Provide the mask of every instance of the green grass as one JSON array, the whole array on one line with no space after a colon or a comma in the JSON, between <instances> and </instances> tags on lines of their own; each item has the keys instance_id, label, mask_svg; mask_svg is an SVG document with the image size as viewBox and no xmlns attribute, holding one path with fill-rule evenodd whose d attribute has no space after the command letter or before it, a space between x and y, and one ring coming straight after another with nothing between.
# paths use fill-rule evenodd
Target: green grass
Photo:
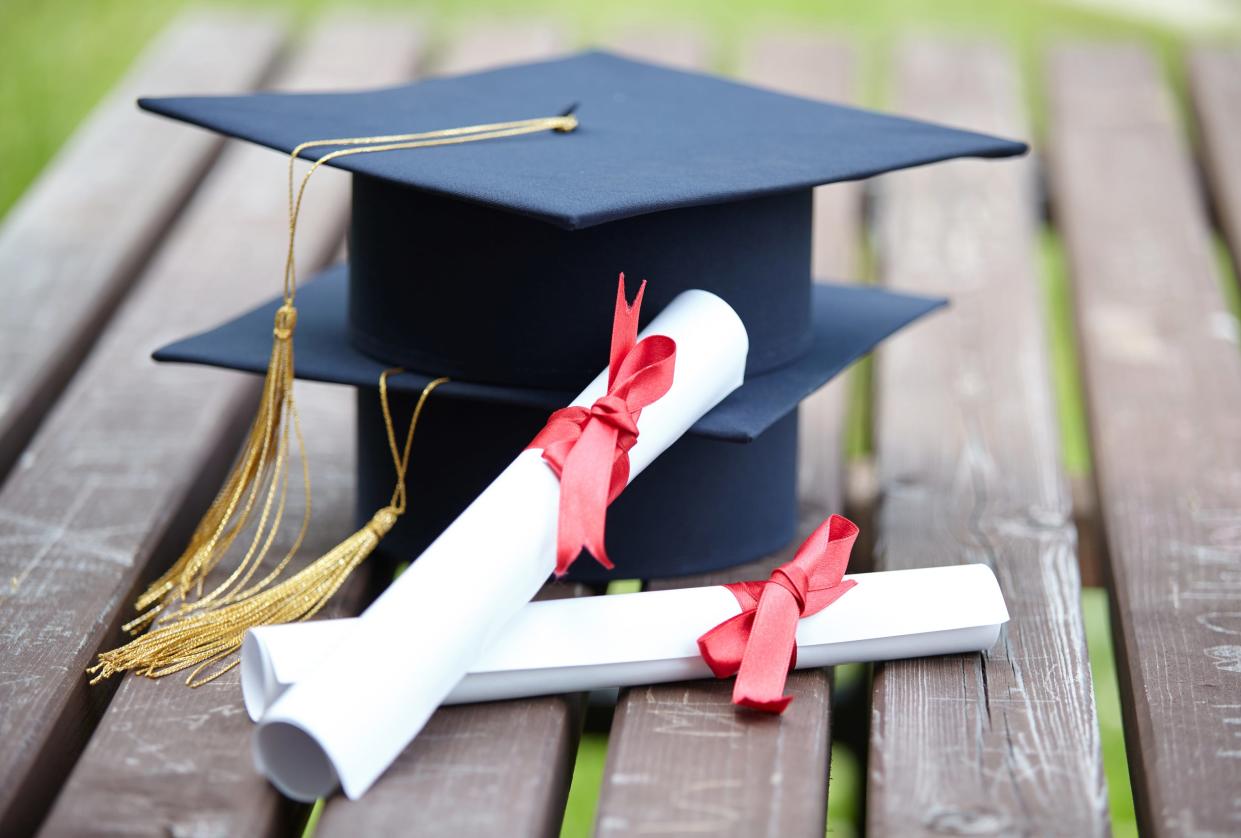
<instances>
[{"instance_id":1,"label":"green grass","mask_svg":"<svg viewBox=\"0 0 1241 838\"><path fill-rule=\"evenodd\" d=\"M1057 404L1062 457L1067 472L1074 476L1090 474L1091 465L1085 413L1073 322L1069 280L1062 243L1059 236L1049 227L1044 227L1039 239L1039 252L1047 313L1048 340L1053 383Z\"/></svg>"},{"instance_id":2,"label":"green grass","mask_svg":"<svg viewBox=\"0 0 1241 838\"><path fill-rule=\"evenodd\" d=\"M1082 596L1083 612L1100 729L1101 748L1108 787L1113 833L1118 838L1136 838L1138 832L1127 762L1118 683L1111 629L1107 591L1100 588L1086 588Z\"/></svg>"},{"instance_id":3,"label":"green grass","mask_svg":"<svg viewBox=\"0 0 1241 838\"><path fill-rule=\"evenodd\" d=\"M1225 303L1235 319L1241 320L1241 285L1238 281L1236 265L1232 255L1222 237L1216 236L1214 243L1214 250L1216 258L1217 273Z\"/></svg>"},{"instance_id":4,"label":"green grass","mask_svg":"<svg viewBox=\"0 0 1241 838\"><path fill-rule=\"evenodd\" d=\"M321 798L312 805L306 817L306 821L301 834L302 838L312 838L315 832L325 806L325 801Z\"/></svg>"},{"instance_id":5,"label":"green grass","mask_svg":"<svg viewBox=\"0 0 1241 838\"><path fill-rule=\"evenodd\" d=\"M608 738L606 733L588 732L583 735L576 760L567 804L560 834L562 838L577 838L591 835L606 757Z\"/></svg>"},{"instance_id":6,"label":"green grass","mask_svg":"<svg viewBox=\"0 0 1241 838\"><path fill-rule=\"evenodd\" d=\"M11 0L0 4L0 161L0 215L6 211L95 103L112 87L146 41L164 25L173 10L152 2L125 2L121 0L92 0L88 3L69 0Z\"/></svg>"},{"instance_id":7,"label":"green grass","mask_svg":"<svg viewBox=\"0 0 1241 838\"><path fill-rule=\"evenodd\" d=\"M641 591L641 580L635 579L622 579L609 582L606 589L606 594L620 594L635 593Z\"/></svg>"},{"instance_id":8,"label":"green grass","mask_svg":"<svg viewBox=\"0 0 1241 838\"><path fill-rule=\"evenodd\" d=\"M860 764L853 751L836 742L832 749L829 777L828 815L825 833L831 838L851 838L862 834L860 797L863 778Z\"/></svg>"}]
</instances>

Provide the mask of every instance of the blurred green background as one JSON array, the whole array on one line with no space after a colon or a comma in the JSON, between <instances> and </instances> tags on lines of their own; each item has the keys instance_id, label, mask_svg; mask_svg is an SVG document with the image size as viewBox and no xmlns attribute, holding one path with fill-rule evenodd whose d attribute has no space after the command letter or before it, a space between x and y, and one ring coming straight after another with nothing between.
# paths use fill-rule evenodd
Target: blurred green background
<instances>
[{"instance_id":1,"label":"blurred green background","mask_svg":"<svg viewBox=\"0 0 1241 838\"><path fill-rule=\"evenodd\" d=\"M107 91L150 37L188 4L277 8L302 24L330 6L369 6L418 13L435 36L444 37L470 18L537 18L556 21L580 41L603 40L609 31L624 26L653 23L697 27L713 37L721 67L727 68L739 39L757 27L810 26L845 34L859 44L870 61L872 91L882 85L884 47L904 32L929 30L1003 38L1016 46L1030 69L1043 42L1059 36L1136 38L1153 44L1174 68L1177 50L1187 39L1235 36L1241 16L1241 0L832 0L593 0L474 0L468 3L445 0L254 0L249 3L190 0L0 0L0 160L0 215L10 206L94 103ZM1037 73L1029 89L1037 96Z\"/></svg>"},{"instance_id":2,"label":"blurred green background","mask_svg":"<svg viewBox=\"0 0 1241 838\"><path fill-rule=\"evenodd\" d=\"M910 31L996 38L1011 45L1022 61L1037 143L1042 121L1040 57L1046 43L1060 38L1127 39L1142 42L1157 52L1183 105L1182 53L1186 45L1209 40L1236 40L1241 34L1241 0L819 0L611 0L577 4L568 0L499 0L399 2L395 0L260 0L246 5L282 11L300 26L331 6L367 6L415 13L429 30L433 47L471 19L538 19L556 22L577 42L606 41L610 31L638 24L697 28L712 40L716 70L730 70L741 39L758 28L817 28L852 40L863 59L864 101L879 107L885 103L886 57L893 42ZM148 40L192 0L0 0L0 217L5 214L90 109L117 80ZM1105 591L1087 589L1084 604L1116 834L1136 835L1125 756ZM1048 300L1066 466L1074 477L1089 474L1089 453L1076 377L1064 268L1054 232L1043 238L1043 274ZM606 732L584 735L563 835L589 835L607 744ZM856 755L838 746L833 757L828 834L849 836L859 831L861 778ZM869 448L864 367L855 402L851 455L866 456ZM865 685L865 667L838 670L838 690ZM1221 274L1229 283L1229 299L1236 299L1228 256L1221 246ZM225 7L227 2L197 3Z\"/></svg>"}]
</instances>

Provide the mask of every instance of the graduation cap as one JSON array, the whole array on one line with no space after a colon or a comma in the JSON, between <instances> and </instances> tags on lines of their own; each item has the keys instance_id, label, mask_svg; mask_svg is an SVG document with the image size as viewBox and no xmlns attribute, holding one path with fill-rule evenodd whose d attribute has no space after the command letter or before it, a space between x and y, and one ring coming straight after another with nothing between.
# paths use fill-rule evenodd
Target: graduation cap
<instances>
[{"instance_id":1,"label":"graduation cap","mask_svg":"<svg viewBox=\"0 0 1241 838\"><path fill-rule=\"evenodd\" d=\"M382 370L398 365L407 372L389 381L393 413L409 409L428 382L446 375L424 412L410 460L409 508L379 549L402 559L413 559L529 441L552 409L562 406L605 365L617 272L649 280L643 312L646 322L687 287L713 291L737 310L750 335L746 383L700 421L621 496L610 510L609 551L619 568L610 577L657 577L700 572L751 561L794 537L798 402L895 331L944 302L855 286L811 282L811 188L961 156L1000 157L1023 154L1026 145L972 132L779 94L714 77L658 67L595 51L566 58L367 92L144 99L144 109L290 153L306 140L386 135L574 112L577 127L408 151L347 155L329 161L354 175L348 264L328 270L298 289L296 376L358 387L359 521L366 521L392 492L392 458L375 389ZM155 358L260 372L268 368L279 298L226 324L159 350ZM577 562L569 577L590 581L609 577L592 562ZM318 160L334 148L326 144L302 150L301 157Z\"/></svg>"}]
</instances>

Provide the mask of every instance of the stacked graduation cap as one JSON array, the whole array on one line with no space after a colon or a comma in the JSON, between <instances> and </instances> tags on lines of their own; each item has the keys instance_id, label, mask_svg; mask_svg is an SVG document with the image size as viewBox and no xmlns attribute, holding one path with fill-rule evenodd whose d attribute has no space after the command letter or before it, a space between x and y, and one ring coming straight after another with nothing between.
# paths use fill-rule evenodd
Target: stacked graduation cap
<instances>
[{"instance_id":1,"label":"stacked graduation cap","mask_svg":"<svg viewBox=\"0 0 1241 838\"><path fill-rule=\"evenodd\" d=\"M592 561L576 562L570 579L649 578L702 572L750 561L787 544L795 535L798 403L882 340L944 301L811 281L811 188L957 157L1003 157L1024 153L1023 143L770 92L718 78L657 67L598 51L572 57L379 90L334 94L282 94L146 99L143 108L287 152L307 140L389 134L522 119L576 110L578 129L419 150L349 156L330 163L354 174L349 264L327 270L299 290L296 373L300 377L358 387L359 521L389 501L394 476L375 387L383 369L399 365L408 373L390 379L394 411L405 416L428 381L446 375L423 414L410 461L409 510L378 549L392 558L414 559L534 437L548 417L606 365L617 274L649 279L642 315L646 323L681 291L698 287L718 294L740 314L751 339L745 384L701 420L622 495L609 510L608 549L618 568L610 573ZM264 372L278 299L231 322L157 351L156 359ZM329 150L315 147L302 155L313 160Z\"/></svg>"}]
</instances>

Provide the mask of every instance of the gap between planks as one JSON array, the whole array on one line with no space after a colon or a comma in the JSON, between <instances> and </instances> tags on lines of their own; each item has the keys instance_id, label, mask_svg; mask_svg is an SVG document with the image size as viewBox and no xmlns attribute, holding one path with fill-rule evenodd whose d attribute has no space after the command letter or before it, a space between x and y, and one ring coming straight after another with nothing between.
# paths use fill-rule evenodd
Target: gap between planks
<instances>
[{"instance_id":1,"label":"gap between planks","mask_svg":"<svg viewBox=\"0 0 1241 838\"><path fill-rule=\"evenodd\" d=\"M1190 90L1201 139L1201 150L1208 188L1223 236L1231 252L1235 282L1241 280L1241 217L1241 107L1236 103L1241 102L1241 47L1200 47L1189 54L1189 74Z\"/></svg>"}]
</instances>

